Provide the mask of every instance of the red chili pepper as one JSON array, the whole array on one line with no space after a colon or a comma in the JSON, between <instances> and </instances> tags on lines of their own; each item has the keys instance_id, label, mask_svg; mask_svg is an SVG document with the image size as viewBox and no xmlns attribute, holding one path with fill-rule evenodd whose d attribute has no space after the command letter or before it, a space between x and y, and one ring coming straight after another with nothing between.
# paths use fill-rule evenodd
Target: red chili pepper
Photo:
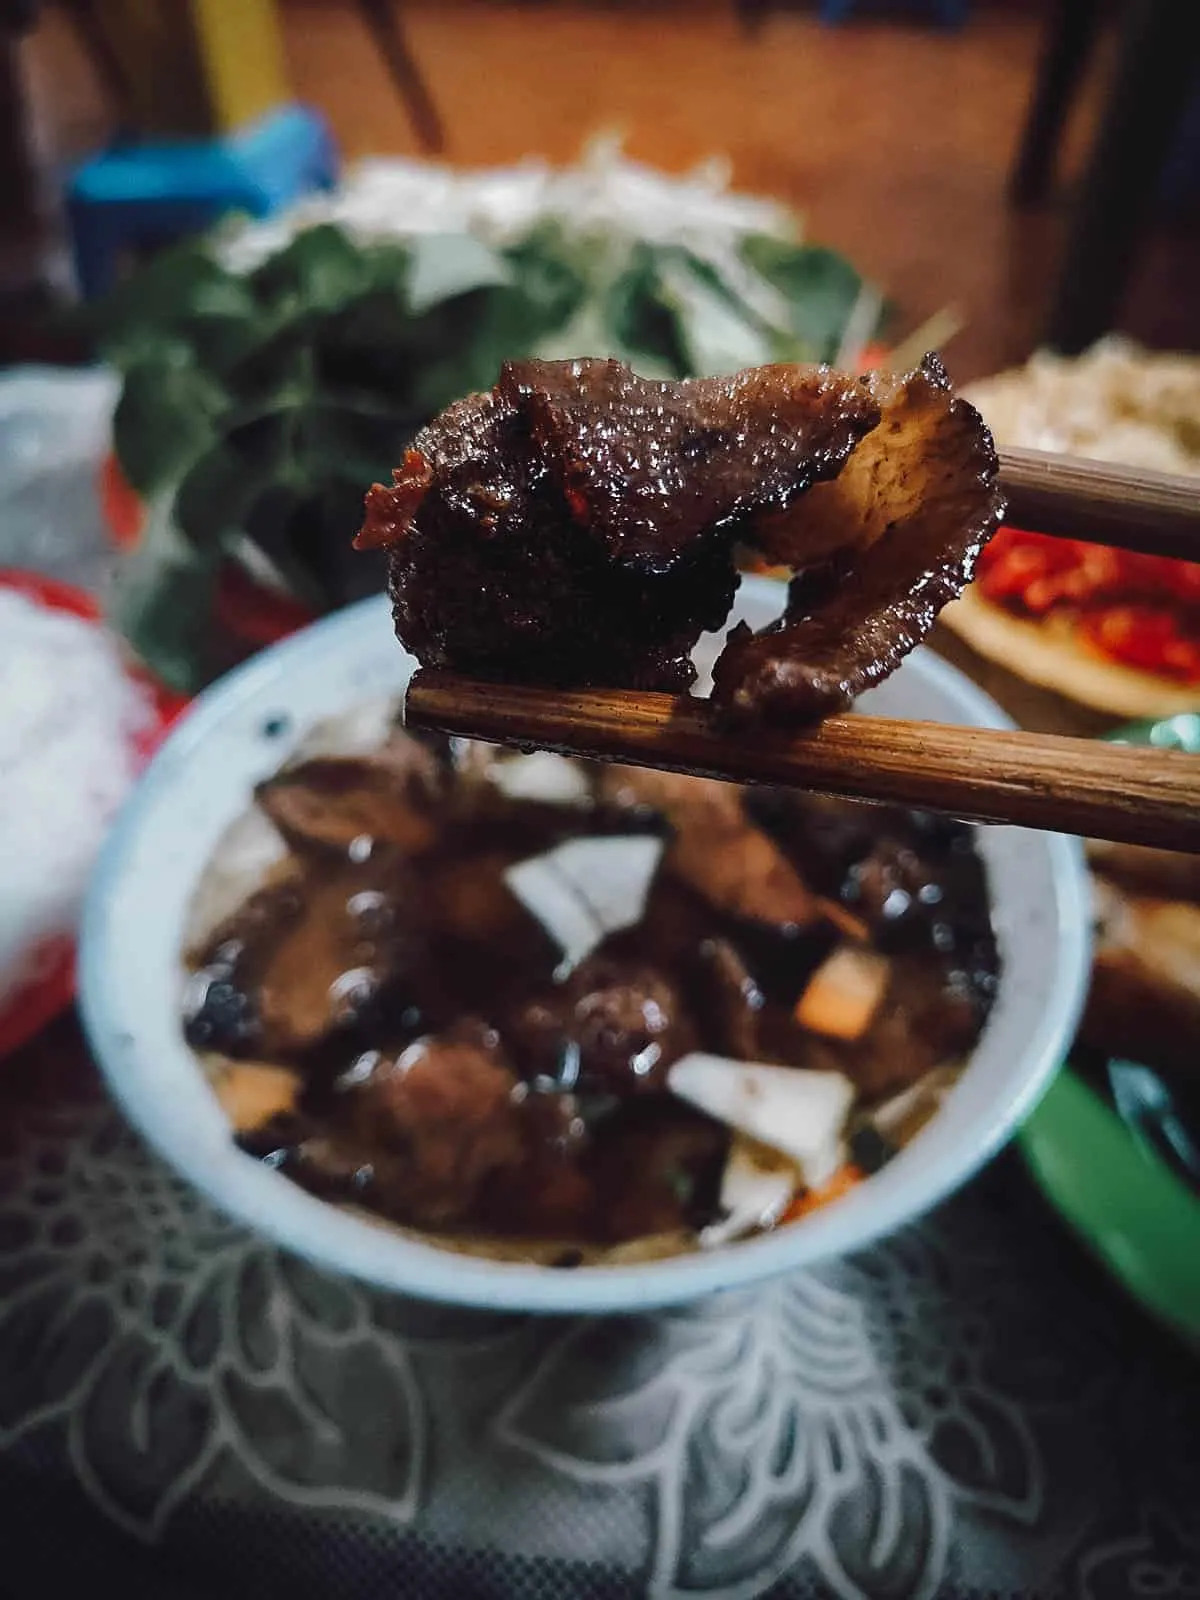
<instances>
[{"instance_id":1,"label":"red chili pepper","mask_svg":"<svg viewBox=\"0 0 1200 1600\"><path fill-rule=\"evenodd\" d=\"M883 366L888 359L889 351L886 345L876 342L871 342L864 346L858 356L857 365L860 372L864 373L876 370Z\"/></svg>"},{"instance_id":2,"label":"red chili pepper","mask_svg":"<svg viewBox=\"0 0 1200 1600\"><path fill-rule=\"evenodd\" d=\"M1069 611L1095 649L1112 659L1187 683L1200 682L1200 564L1172 560L1003 527L982 553L976 578L985 597L1006 609L1038 618L1057 608Z\"/></svg>"},{"instance_id":3,"label":"red chili pepper","mask_svg":"<svg viewBox=\"0 0 1200 1600\"><path fill-rule=\"evenodd\" d=\"M1183 632L1178 617L1170 611L1147 606L1128 605L1087 613L1080 619L1080 629L1093 646L1110 658L1140 669L1177 680L1185 684L1200 683L1200 640Z\"/></svg>"},{"instance_id":4,"label":"red chili pepper","mask_svg":"<svg viewBox=\"0 0 1200 1600\"><path fill-rule=\"evenodd\" d=\"M129 484L115 455L110 453L102 462L99 478L99 491L102 510L114 542L120 549L127 550L137 545L145 519L145 508L139 496Z\"/></svg>"}]
</instances>

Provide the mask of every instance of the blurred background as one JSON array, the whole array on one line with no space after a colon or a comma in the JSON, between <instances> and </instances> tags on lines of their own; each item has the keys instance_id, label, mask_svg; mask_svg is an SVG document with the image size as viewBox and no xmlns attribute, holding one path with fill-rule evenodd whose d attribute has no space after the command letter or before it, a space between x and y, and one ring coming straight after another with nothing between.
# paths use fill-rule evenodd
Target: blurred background
<instances>
[{"instance_id":1,"label":"blurred background","mask_svg":"<svg viewBox=\"0 0 1200 1600\"><path fill-rule=\"evenodd\" d=\"M665 374L728 370L775 358L903 364L936 347L960 383L1017 367L1040 348L1075 357L1115 330L1155 350L1193 351L1200 333L1196 48L1186 0L466 0L426 5L410 0L6 0L1 9L0 363L42 366L38 384L5 385L2 414L27 423L19 471L10 455L6 494L34 506L32 437L55 437L60 467L68 409L84 461L45 493L73 497L70 519L10 520L0 558L106 585L113 537L135 556L105 589L105 605L144 659L171 687L190 692L239 657L316 613L380 586L381 568L348 552L364 484L387 473L402 441L451 398L491 382L505 355L611 353ZM1080 450L1087 441L1018 418L1000 441ZM1131 407L1132 372L1110 380L1109 422ZM1188 435L1179 405L1152 420L1160 438ZM1187 470L1185 444L1134 459ZM105 361L72 381L51 369ZM84 535L88 498L106 533ZM111 450L98 445L117 400Z\"/></svg>"},{"instance_id":2,"label":"blurred background","mask_svg":"<svg viewBox=\"0 0 1200 1600\"><path fill-rule=\"evenodd\" d=\"M976 377L1021 360L1045 334L1075 332L1050 326L1060 275L1101 124L1135 44L1127 36L1139 7L1084 0L602 0L429 0L278 0L274 6L177 6L177 38L146 36L148 5L10 3L5 51L4 171L16 175L28 159L46 200L71 164L100 148L119 131L189 135L290 98L321 114L345 162L380 153L435 154L465 166L511 163L532 155L569 163L596 130L619 130L632 157L677 173L716 153L728 159L735 187L774 196L802 213L808 234L844 252L894 300L900 333L949 306L964 323L949 354L956 377ZM1199 332L1197 230L1189 223L1186 173L1167 170L1193 156L1184 95L1163 81L1192 48L1149 43L1162 54L1145 93L1174 126L1135 134L1128 105L1123 110L1130 173L1111 173L1115 226L1141 242L1118 293L1098 319L1162 347L1193 348ZM52 223L36 215L33 189L6 182L22 214L4 218L2 352L10 361L37 340L21 308L21 292L40 280L67 281ZM1018 170L1040 72L1048 77L1040 121L1045 157ZM185 41L189 8L219 35L206 62ZM1061 112L1061 149L1053 160L1053 126ZM1158 7L1186 25L1186 5ZM1119 191L1131 182L1139 198L1132 207Z\"/></svg>"}]
</instances>

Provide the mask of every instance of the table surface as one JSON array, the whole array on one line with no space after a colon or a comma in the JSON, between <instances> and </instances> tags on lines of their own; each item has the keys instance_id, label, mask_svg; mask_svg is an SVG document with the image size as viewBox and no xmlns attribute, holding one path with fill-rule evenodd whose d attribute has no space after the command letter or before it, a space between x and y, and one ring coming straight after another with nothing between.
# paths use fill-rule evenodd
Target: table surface
<instances>
[{"instance_id":1,"label":"table surface","mask_svg":"<svg viewBox=\"0 0 1200 1600\"><path fill-rule=\"evenodd\" d=\"M817 1600L1079 1596L1091 1600L1200 1594L1200 1366L1136 1310L1061 1229L1011 1152L928 1218L855 1257L674 1312L601 1321L485 1316L399 1300L317 1273L213 1212L142 1146L107 1102L73 1018L64 1019L0 1069L0 1501L5 1539L0 1596L66 1596L101 1574L125 1600L209 1596L550 1600L557 1596Z\"/></svg>"}]
</instances>

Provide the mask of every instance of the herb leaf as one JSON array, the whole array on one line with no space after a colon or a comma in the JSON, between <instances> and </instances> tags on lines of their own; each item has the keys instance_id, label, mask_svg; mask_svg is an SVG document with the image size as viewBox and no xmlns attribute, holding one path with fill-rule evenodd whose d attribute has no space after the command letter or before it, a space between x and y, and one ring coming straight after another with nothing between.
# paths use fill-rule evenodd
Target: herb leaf
<instances>
[{"instance_id":1,"label":"herb leaf","mask_svg":"<svg viewBox=\"0 0 1200 1600\"><path fill-rule=\"evenodd\" d=\"M767 235L750 235L742 244L742 256L781 293L787 308L790 331L815 361L832 361L836 358L844 329L859 298L864 282L848 261L831 250L815 245L796 246Z\"/></svg>"},{"instance_id":2,"label":"herb leaf","mask_svg":"<svg viewBox=\"0 0 1200 1600\"><path fill-rule=\"evenodd\" d=\"M412 315L419 316L435 305L472 291L511 283L511 272L504 259L480 240L470 235L431 234L418 236L411 242L407 291L407 303Z\"/></svg>"},{"instance_id":3,"label":"herb leaf","mask_svg":"<svg viewBox=\"0 0 1200 1600\"><path fill-rule=\"evenodd\" d=\"M114 414L113 427L114 446L130 485L143 496L170 485L189 466L214 437L215 421L226 400L220 386L194 364L185 345L164 342L153 356L140 358L126 369L123 389Z\"/></svg>"},{"instance_id":4,"label":"herb leaf","mask_svg":"<svg viewBox=\"0 0 1200 1600\"><path fill-rule=\"evenodd\" d=\"M830 251L762 233L684 245L653 243L627 228L577 228L556 214L501 248L465 234L425 234L361 243L333 223L308 227L244 275L223 268L207 241L170 249L141 269L89 314L102 352L124 372L124 387L114 420L114 448L131 485L151 503L150 529L128 573L120 612L135 644L168 682L191 688L218 665L207 634L222 562L267 569L314 609L328 609L382 582L382 563L350 554L366 488L387 476L415 431L456 397L492 386L505 359L612 355L652 378L726 372L774 360L833 360L848 332L875 315L872 294L849 264Z\"/></svg>"}]
</instances>

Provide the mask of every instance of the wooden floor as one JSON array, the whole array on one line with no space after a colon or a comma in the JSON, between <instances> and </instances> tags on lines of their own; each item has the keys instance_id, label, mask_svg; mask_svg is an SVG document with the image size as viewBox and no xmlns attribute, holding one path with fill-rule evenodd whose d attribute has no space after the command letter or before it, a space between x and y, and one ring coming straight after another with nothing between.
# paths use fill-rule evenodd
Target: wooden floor
<instances>
[{"instance_id":1,"label":"wooden floor","mask_svg":"<svg viewBox=\"0 0 1200 1600\"><path fill-rule=\"evenodd\" d=\"M597 130L620 130L632 155L677 171L716 153L727 155L737 185L781 197L803 213L808 235L846 251L893 298L900 334L946 306L957 308L967 324L945 353L955 376L968 379L1020 359L1036 344L1055 271L1064 215L1062 205L1038 216L1014 216L1004 201L1005 177L1026 106L1045 7L1036 0L977 0L968 28L948 34L919 22L923 0L911 0L917 20L897 21L893 2L839 29L819 25L807 0L778 0L755 32L742 25L728 0L392 0L447 127L447 158L466 164L510 162L530 153L568 162ZM354 6L346 0L280 0L296 94L326 112L346 156L418 150L411 124ZM1200 348L1200 242L1162 236L1150 244L1121 323L1154 345ZM49 11L30 49L35 75L55 109L62 149L92 148L103 134L78 53L61 18ZM1068 172L1085 150L1091 110L1085 102L1067 141Z\"/></svg>"},{"instance_id":2,"label":"wooden floor","mask_svg":"<svg viewBox=\"0 0 1200 1600\"><path fill-rule=\"evenodd\" d=\"M631 154L676 171L717 152L728 155L736 184L782 197L803 212L809 235L845 250L896 301L900 332L947 305L960 309L967 325L946 351L956 377L975 376L1021 358L1035 345L1057 257L1062 216L1015 217L1004 203L1004 179L1023 117L1040 39L1042 7L1005 0L981 6L961 34L882 17L827 29L802 2L775 6L753 34L738 22L733 5L713 0L506 3L496 0L410 0L401 7L412 48L447 123L449 158L469 164L511 161L531 152L564 162L598 129L621 129ZM416 148L410 122L351 7L332 0L289 0L287 42L297 91L326 110L347 155ZM1200 335L1196 249L1167 244L1151 248L1126 318L1132 331L1155 342L1193 344ZM1085 148L1090 117L1085 103L1067 142L1068 168Z\"/></svg>"}]
</instances>

